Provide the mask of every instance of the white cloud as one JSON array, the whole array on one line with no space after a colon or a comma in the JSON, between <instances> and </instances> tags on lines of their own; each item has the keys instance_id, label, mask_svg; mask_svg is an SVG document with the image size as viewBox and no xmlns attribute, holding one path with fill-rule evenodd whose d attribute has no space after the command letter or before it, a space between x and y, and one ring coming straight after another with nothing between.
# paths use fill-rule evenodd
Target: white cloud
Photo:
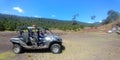
<instances>
[{"instance_id":1,"label":"white cloud","mask_svg":"<svg viewBox=\"0 0 120 60\"><path fill-rule=\"evenodd\" d=\"M19 12L19 13L23 13L23 9L22 9L19 7L13 7L13 10L15 10Z\"/></svg>"},{"instance_id":2,"label":"white cloud","mask_svg":"<svg viewBox=\"0 0 120 60\"><path fill-rule=\"evenodd\" d=\"M99 21L101 24L102 21L103 20Z\"/></svg>"},{"instance_id":3,"label":"white cloud","mask_svg":"<svg viewBox=\"0 0 120 60\"><path fill-rule=\"evenodd\" d=\"M37 17L39 16L35 16L33 17Z\"/></svg>"},{"instance_id":4,"label":"white cloud","mask_svg":"<svg viewBox=\"0 0 120 60\"><path fill-rule=\"evenodd\" d=\"M42 18L42 16L36 16L38 15L34 16L34 17L38 18Z\"/></svg>"},{"instance_id":5,"label":"white cloud","mask_svg":"<svg viewBox=\"0 0 120 60\"><path fill-rule=\"evenodd\" d=\"M51 15L51 17L56 17L56 15Z\"/></svg>"},{"instance_id":6,"label":"white cloud","mask_svg":"<svg viewBox=\"0 0 120 60\"><path fill-rule=\"evenodd\" d=\"M89 21L91 22L87 22L90 23L95 23L93 22Z\"/></svg>"}]
</instances>

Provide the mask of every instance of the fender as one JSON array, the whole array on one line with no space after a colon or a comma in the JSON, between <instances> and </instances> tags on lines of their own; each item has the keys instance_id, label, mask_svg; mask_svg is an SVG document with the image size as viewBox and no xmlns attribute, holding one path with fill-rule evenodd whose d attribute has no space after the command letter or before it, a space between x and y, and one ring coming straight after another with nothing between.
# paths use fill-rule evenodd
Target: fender
<instances>
[{"instance_id":1,"label":"fender","mask_svg":"<svg viewBox=\"0 0 120 60\"><path fill-rule=\"evenodd\" d=\"M26 43L25 44L22 40L22 38L11 38L10 41L14 44L19 44L24 47L25 46L27 46Z\"/></svg>"},{"instance_id":2,"label":"fender","mask_svg":"<svg viewBox=\"0 0 120 60\"><path fill-rule=\"evenodd\" d=\"M14 43L18 43L19 44L21 40L19 39L21 38L12 38L11 37L10 42Z\"/></svg>"},{"instance_id":3,"label":"fender","mask_svg":"<svg viewBox=\"0 0 120 60\"><path fill-rule=\"evenodd\" d=\"M50 42L48 46L51 47L51 45L56 43L62 45L62 42L58 41L60 42L56 41L51 41L53 42Z\"/></svg>"}]
</instances>

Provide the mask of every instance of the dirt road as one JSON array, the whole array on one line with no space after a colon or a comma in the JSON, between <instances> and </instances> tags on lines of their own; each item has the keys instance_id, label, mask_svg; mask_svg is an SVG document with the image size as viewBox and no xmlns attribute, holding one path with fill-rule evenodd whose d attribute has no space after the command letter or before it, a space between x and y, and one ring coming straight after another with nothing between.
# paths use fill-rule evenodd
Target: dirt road
<instances>
[{"instance_id":1,"label":"dirt road","mask_svg":"<svg viewBox=\"0 0 120 60\"><path fill-rule=\"evenodd\" d=\"M53 54L44 50L36 51L29 51L22 54L17 54L17 55L11 52L12 45L9 41L9 38L17 34L14 33L16 32L1 32L0 35L0 59L2 59L7 60L9 57L9 60L119 60L120 58L120 36L119 36L115 34L109 34L101 32L90 32L86 33L76 32L69 32L66 34L61 36L63 39L63 45L67 48L60 54ZM2 56L5 55L3 56L10 55L12 56L6 57L8 58Z\"/></svg>"},{"instance_id":2,"label":"dirt road","mask_svg":"<svg viewBox=\"0 0 120 60\"><path fill-rule=\"evenodd\" d=\"M10 42L10 38L16 35L16 33L14 32L0 32L0 53L8 51L11 49L12 45Z\"/></svg>"}]
</instances>

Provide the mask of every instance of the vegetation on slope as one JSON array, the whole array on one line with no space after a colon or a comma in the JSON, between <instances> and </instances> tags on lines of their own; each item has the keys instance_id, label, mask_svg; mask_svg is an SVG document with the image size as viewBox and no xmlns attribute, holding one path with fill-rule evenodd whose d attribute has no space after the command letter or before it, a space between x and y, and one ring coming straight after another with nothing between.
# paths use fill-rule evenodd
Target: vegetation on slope
<instances>
[{"instance_id":1,"label":"vegetation on slope","mask_svg":"<svg viewBox=\"0 0 120 60\"><path fill-rule=\"evenodd\" d=\"M79 22L75 21L78 23L73 25L74 22L72 20L70 21L66 21L54 19L45 18L41 18L29 17L25 17L13 15L1 14L0 15L0 31L6 31L4 30L12 31L16 30L19 26L32 26L34 24L38 26L49 28L55 29L66 30L72 30L76 31L81 29L85 27L83 26L89 26L90 24Z\"/></svg>"}]
</instances>

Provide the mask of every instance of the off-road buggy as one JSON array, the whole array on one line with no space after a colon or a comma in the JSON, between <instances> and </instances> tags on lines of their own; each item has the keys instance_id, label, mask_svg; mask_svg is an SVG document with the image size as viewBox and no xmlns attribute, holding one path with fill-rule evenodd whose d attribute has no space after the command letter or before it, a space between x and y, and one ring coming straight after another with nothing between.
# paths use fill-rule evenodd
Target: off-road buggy
<instances>
[{"instance_id":1,"label":"off-road buggy","mask_svg":"<svg viewBox=\"0 0 120 60\"><path fill-rule=\"evenodd\" d=\"M18 53L17 54L22 52L26 49L49 49L52 53L56 54L61 53L63 48L64 48L62 44L62 40L61 37L58 36L52 33L49 29L45 28L37 27L20 27L17 32L18 32L18 35L17 36L10 39L11 43L12 41L13 47L12 49L14 53Z\"/></svg>"}]
</instances>

